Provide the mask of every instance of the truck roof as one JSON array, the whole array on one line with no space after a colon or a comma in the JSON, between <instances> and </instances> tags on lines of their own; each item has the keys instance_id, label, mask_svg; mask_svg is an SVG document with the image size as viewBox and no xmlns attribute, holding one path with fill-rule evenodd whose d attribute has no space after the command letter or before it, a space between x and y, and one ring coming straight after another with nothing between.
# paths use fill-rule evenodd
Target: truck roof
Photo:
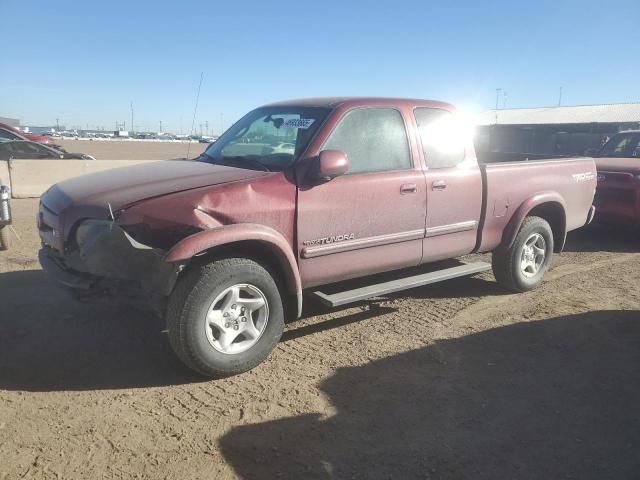
<instances>
[{"instance_id":1,"label":"truck roof","mask_svg":"<svg viewBox=\"0 0 640 480\"><path fill-rule=\"evenodd\" d=\"M271 103L265 106L273 107L274 106L295 106L335 108L339 106L346 105L350 107L361 107L387 105L392 105L402 107L419 107L440 108L450 110L455 110L454 106L448 103L431 100L394 98L378 97L320 97L318 98L311 98L288 100Z\"/></svg>"}]
</instances>

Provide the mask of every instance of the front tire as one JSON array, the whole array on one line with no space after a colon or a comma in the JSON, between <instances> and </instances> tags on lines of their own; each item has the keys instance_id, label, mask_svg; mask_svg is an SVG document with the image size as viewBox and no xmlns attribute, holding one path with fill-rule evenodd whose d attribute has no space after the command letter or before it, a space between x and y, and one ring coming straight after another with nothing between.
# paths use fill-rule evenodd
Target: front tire
<instances>
[{"instance_id":1,"label":"front tire","mask_svg":"<svg viewBox=\"0 0 640 480\"><path fill-rule=\"evenodd\" d=\"M530 216L525 219L511 247L507 248L499 247L492 253L492 266L494 275L499 284L508 289L515 292L523 292L534 289L542 282L544 275L549 267L554 247L552 230L548 222L540 217Z\"/></svg>"},{"instance_id":2,"label":"front tire","mask_svg":"<svg viewBox=\"0 0 640 480\"><path fill-rule=\"evenodd\" d=\"M284 313L282 299L276 282L267 270L255 261L245 258L225 258L193 269L180 279L169 300L166 319L170 344L178 356L188 367L209 378L216 378L238 374L252 369L264 360L278 343L284 328Z\"/></svg>"}]
</instances>

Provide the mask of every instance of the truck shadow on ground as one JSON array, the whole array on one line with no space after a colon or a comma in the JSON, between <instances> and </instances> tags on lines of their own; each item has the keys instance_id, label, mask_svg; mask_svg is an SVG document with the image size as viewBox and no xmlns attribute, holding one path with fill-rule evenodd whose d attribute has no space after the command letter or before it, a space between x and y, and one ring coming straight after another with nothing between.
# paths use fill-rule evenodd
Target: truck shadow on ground
<instances>
[{"instance_id":1,"label":"truck shadow on ground","mask_svg":"<svg viewBox=\"0 0 640 480\"><path fill-rule=\"evenodd\" d=\"M172 352L163 331L164 325L158 317L108 303L92 305L79 303L51 282L41 270L26 270L0 274L0 389L38 391L112 389L178 384L202 380L181 364Z\"/></svg>"},{"instance_id":2,"label":"truck shadow on ground","mask_svg":"<svg viewBox=\"0 0 640 480\"><path fill-rule=\"evenodd\" d=\"M40 270L22 270L0 274L0 389L36 391L87 390L149 387L207 381L183 366L173 353L163 332L165 328L163 321L153 315L139 312L128 307L104 303L94 305L78 303L59 288ZM304 319L341 311L307 302L301 323L292 322L283 336L282 342L383 315L398 309L374 302L360 302L364 310L305 326ZM422 287L400 295L461 296L484 292L491 282L469 279L451 280L447 285Z\"/></svg>"},{"instance_id":3,"label":"truck shadow on ground","mask_svg":"<svg viewBox=\"0 0 640 480\"><path fill-rule=\"evenodd\" d=\"M623 228L597 224L593 224L573 231L568 234L564 251L571 252L606 252L629 253L640 252L640 231L627 228Z\"/></svg>"},{"instance_id":4,"label":"truck shadow on ground","mask_svg":"<svg viewBox=\"0 0 640 480\"><path fill-rule=\"evenodd\" d=\"M312 414L234 428L220 440L221 451L242 478L489 478L634 478L640 470L640 315L637 311L596 311L546 320L510 325L455 339L438 342L427 347L360 366L341 369L319 385L338 411L336 415L325 419Z\"/></svg>"},{"instance_id":5,"label":"truck shadow on ground","mask_svg":"<svg viewBox=\"0 0 640 480\"><path fill-rule=\"evenodd\" d=\"M25 270L0 274L0 389L35 391L87 390L151 387L207 381L184 366L177 358L169 346L163 321L154 315L107 303L83 304L76 301L58 287L40 270ZM386 313L388 309L373 305L364 311L315 325L295 326L284 333L283 341L370 318ZM325 313L327 309L315 309L311 307L305 313L304 318Z\"/></svg>"}]
</instances>

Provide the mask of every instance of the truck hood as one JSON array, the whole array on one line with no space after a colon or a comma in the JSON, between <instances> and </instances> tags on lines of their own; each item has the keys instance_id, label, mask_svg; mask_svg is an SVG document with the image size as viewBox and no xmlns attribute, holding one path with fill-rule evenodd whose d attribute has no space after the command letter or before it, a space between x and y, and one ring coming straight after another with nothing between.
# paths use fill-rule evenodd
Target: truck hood
<instances>
[{"instance_id":1,"label":"truck hood","mask_svg":"<svg viewBox=\"0 0 640 480\"><path fill-rule=\"evenodd\" d=\"M109 170L85 175L64 181L54 185L42 196L42 201L45 206L56 214L60 214L72 205L101 209L108 208L107 204L115 211L145 199L197 188L257 178L269 173L187 160L177 160L175 161L160 161Z\"/></svg>"},{"instance_id":2,"label":"truck hood","mask_svg":"<svg viewBox=\"0 0 640 480\"><path fill-rule=\"evenodd\" d=\"M640 158L629 158L607 157L593 159L595 160L597 170L601 171L618 172L628 172L632 173L636 172L640 172Z\"/></svg>"}]
</instances>

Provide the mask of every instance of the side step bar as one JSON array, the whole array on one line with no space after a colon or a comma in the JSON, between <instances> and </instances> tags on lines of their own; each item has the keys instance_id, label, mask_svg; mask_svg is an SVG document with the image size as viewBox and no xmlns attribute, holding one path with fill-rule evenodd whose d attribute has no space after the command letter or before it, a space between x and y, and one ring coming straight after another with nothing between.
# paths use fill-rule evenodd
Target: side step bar
<instances>
[{"instance_id":1,"label":"side step bar","mask_svg":"<svg viewBox=\"0 0 640 480\"><path fill-rule=\"evenodd\" d=\"M382 295L448 280L455 278L473 275L491 269L491 264L484 262L474 262L440 270L421 274L345 291L340 292L333 294L328 294L318 291L312 293L319 301L328 306L332 307L336 307L373 297Z\"/></svg>"}]
</instances>

